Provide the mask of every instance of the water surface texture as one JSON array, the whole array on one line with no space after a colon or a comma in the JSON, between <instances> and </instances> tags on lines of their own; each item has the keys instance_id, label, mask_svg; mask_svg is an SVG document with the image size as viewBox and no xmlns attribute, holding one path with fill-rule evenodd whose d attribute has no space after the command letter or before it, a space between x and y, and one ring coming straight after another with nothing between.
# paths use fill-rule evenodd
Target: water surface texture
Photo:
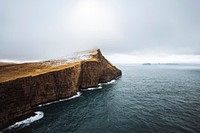
<instances>
[{"instance_id":1,"label":"water surface texture","mask_svg":"<svg viewBox=\"0 0 200 133\"><path fill-rule=\"evenodd\" d=\"M144 66L136 65L134 66L119 66L123 73L123 76L116 82L112 84L104 86L100 89L82 92L81 96L74 99L36 108L35 111L40 111L44 112L44 118L31 124L27 127L14 129L10 130L13 132L48 133L64 133L68 132L77 133L140 133L144 132L161 133L167 133L171 132L176 133L195 133L200 132L200 66L176 65L156 65Z\"/></svg>"}]
</instances>

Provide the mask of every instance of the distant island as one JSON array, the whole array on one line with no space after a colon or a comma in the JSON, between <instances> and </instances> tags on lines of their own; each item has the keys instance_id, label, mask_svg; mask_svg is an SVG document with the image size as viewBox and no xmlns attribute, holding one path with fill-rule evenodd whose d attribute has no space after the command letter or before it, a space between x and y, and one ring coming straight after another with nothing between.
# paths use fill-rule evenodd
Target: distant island
<instances>
[{"instance_id":1,"label":"distant island","mask_svg":"<svg viewBox=\"0 0 200 133\"><path fill-rule=\"evenodd\" d=\"M141 65L151 65L151 63L144 63Z\"/></svg>"},{"instance_id":2,"label":"distant island","mask_svg":"<svg viewBox=\"0 0 200 133\"><path fill-rule=\"evenodd\" d=\"M1 107L0 112L0 129L6 128L8 126L15 123L15 122L36 114L32 110L32 108L44 103L54 101L71 97L77 94L80 89L86 89L90 87L97 87L99 83L105 83L117 78L122 75L122 72L108 61L101 53L100 49L96 49L77 53L66 57L58 58L58 59L39 62L18 64L11 63L1 63L0 70L0 95L1 93L0 103Z\"/></svg>"}]
</instances>

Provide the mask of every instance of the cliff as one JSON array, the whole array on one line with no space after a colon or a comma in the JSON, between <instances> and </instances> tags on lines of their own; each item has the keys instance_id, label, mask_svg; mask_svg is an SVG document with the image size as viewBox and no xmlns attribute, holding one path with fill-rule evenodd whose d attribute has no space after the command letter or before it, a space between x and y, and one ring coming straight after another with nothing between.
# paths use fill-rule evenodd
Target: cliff
<instances>
[{"instance_id":1,"label":"cliff","mask_svg":"<svg viewBox=\"0 0 200 133\"><path fill-rule=\"evenodd\" d=\"M33 115L32 108L40 104L49 102L61 99L70 97L76 94L79 89L84 89L90 87L94 87L98 86L98 83L103 83L108 82L117 77L121 75L121 71L114 66L108 61L104 57L101 53L99 49L93 50L75 54L76 55L61 58L54 60L40 62L19 64L2 66L0 68L0 111L0 130L12 124L17 121L24 119L28 116Z\"/></svg>"}]
</instances>

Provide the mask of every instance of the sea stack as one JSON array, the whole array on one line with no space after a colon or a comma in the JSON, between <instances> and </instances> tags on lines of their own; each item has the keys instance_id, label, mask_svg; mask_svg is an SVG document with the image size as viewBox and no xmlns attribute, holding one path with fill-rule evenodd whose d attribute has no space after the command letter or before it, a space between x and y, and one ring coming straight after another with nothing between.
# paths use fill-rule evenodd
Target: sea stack
<instances>
[{"instance_id":1,"label":"sea stack","mask_svg":"<svg viewBox=\"0 0 200 133\"><path fill-rule=\"evenodd\" d=\"M16 64L9 64L0 66L0 129L6 128L8 126L31 115L34 115L32 108L37 106L41 104L66 98L76 95L79 89L86 89L90 87L97 87L99 83L105 83L117 78L122 74L120 70L113 65L104 57L99 49L75 53L72 55L65 57L60 58L53 60L30 63Z\"/></svg>"}]
</instances>

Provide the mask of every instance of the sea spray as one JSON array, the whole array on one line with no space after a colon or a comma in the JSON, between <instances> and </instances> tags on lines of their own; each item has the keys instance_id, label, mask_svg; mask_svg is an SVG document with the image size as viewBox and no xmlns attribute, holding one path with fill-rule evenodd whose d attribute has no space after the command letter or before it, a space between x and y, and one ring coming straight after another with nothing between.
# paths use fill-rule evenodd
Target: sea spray
<instances>
[{"instance_id":1,"label":"sea spray","mask_svg":"<svg viewBox=\"0 0 200 133\"><path fill-rule=\"evenodd\" d=\"M35 115L28 118L24 120L17 122L14 124L3 130L4 131L10 130L14 128L18 128L21 127L22 128L28 126L32 123L43 118L44 117L44 113L40 111L36 111L38 112L35 112Z\"/></svg>"},{"instance_id":2,"label":"sea spray","mask_svg":"<svg viewBox=\"0 0 200 133\"><path fill-rule=\"evenodd\" d=\"M47 103L38 105L38 107L40 107L52 104L64 101L70 100L78 97L81 96L82 93L81 92L77 92L77 94L71 97L64 99L60 99L60 100Z\"/></svg>"}]
</instances>

